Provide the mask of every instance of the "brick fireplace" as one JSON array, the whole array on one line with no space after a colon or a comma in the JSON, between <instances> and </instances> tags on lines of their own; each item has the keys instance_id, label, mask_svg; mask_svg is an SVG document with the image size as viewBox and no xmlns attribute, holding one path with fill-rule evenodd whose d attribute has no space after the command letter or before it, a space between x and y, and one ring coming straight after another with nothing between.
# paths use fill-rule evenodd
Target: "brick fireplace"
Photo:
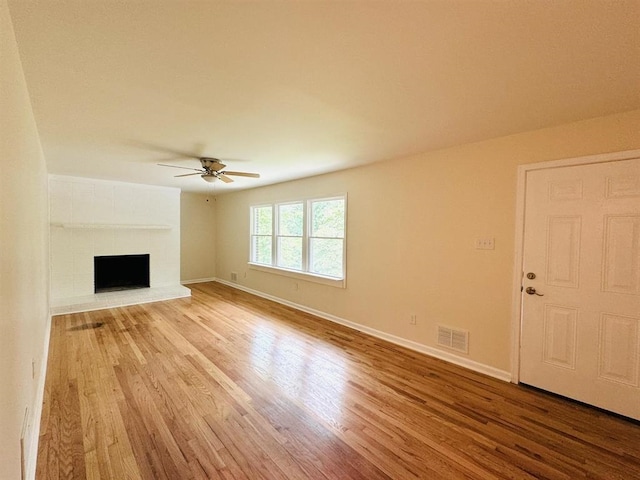
<instances>
[{"instance_id":1,"label":"brick fireplace","mask_svg":"<svg viewBox=\"0 0 640 480\"><path fill-rule=\"evenodd\" d=\"M117 305L141 303L168 298L190 296L190 290L180 285L180 189L52 175L49 179L51 238L51 286L52 314L89 310ZM95 292L94 257L134 256L149 255L149 288L126 291Z\"/></svg>"}]
</instances>

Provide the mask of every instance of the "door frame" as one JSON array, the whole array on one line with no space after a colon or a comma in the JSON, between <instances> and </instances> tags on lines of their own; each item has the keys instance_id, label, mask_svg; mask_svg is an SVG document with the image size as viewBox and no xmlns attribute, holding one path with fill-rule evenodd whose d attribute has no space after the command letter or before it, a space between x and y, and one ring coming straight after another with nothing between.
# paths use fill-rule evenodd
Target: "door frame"
<instances>
[{"instance_id":1,"label":"door frame","mask_svg":"<svg viewBox=\"0 0 640 480\"><path fill-rule=\"evenodd\" d=\"M513 281L510 361L511 365L511 383L519 383L520 367L520 356L522 313L522 294L521 290L524 272L523 266L525 217L526 181L528 172L536 170L612 162L631 159L640 157L640 150L630 150L617 152L593 155L519 165L517 173L517 185L515 231Z\"/></svg>"}]
</instances>

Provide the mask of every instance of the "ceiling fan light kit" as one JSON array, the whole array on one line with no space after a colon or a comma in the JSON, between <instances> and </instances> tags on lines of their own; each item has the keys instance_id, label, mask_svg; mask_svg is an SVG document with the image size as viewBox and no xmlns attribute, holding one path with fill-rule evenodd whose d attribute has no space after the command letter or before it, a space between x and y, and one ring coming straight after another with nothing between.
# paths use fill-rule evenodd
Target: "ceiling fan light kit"
<instances>
[{"instance_id":1,"label":"ceiling fan light kit","mask_svg":"<svg viewBox=\"0 0 640 480\"><path fill-rule=\"evenodd\" d=\"M224 171L222 170L227 166L218 159L211 157L201 157L193 156L200 161L202 167L201 169L164 164L157 164L160 166L185 169L194 171L196 173L190 173L178 175L174 177L182 177L195 175L199 175L207 182L211 183L218 179L226 183L230 183L234 181L229 175L234 176L241 176L253 178L260 178L260 174L246 172Z\"/></svg>"}]
</instances>

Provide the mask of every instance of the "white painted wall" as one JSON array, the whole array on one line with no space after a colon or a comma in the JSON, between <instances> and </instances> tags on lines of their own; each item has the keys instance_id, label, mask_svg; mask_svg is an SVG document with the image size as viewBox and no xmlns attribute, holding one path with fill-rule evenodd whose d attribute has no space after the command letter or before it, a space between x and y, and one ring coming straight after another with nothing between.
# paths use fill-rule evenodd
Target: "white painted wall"
<instances>
[{"instance_id":1,"label":"white painted wall","mask_svg":"<svg viewBox=\"0 0 640 480\"><path fill-rule=\"evenodd\" d=\"M216 269L218 278L229 281L231 272L238 272L238 285L360 325L369 331L373 330L430 348L437 348L437 324L469 330L469 354L464 359L509 373L517 166L526 163L640 148L640 109L629 112L412 156L320 176L219 196L216 205ZM250 205L313 196L333 195L348 193L347 288L343 289L303 281L248 268ZM495 237L495 250L475 249L475 239ZM417 325L410 325L410 315L417 315Z\"/></svg>"},{"instance_id":2,"label":"white painted wall","mask_svg":"<svg viewBox=\"0 0 640 480\"><path fill-rule=\"evenodd\" d=\"M181 280L186 283L214 278L216 270L215 259L215 197L208 195L182 192L181 197Z\"/></svg>"},{"instance_id":3,"label":"white painted wall","mask_svg":"<svg viewBox=\"0 0 640 480\"><path fill-rule=\"evenodd\" d=\"M180 189L53 175L49 178L51 232L51 294L53 300L85 296L94 294L93 257L103 255L150 254L150 287L180 285ZM70 228L81 225L92 225L97 228ZM160 226L168 228L151 228Z\"/></svg>"},{"instance_id":4,"label":"white painted wall","mask_svg":"<svg viewBox=\"0 0 640 480\"><path fill-rule=\"evenodd\" d=\"M34 478L38 433L45 373L49 326L48 275L49 265L48 254L47 177L45 163L25 81L6 0L0 0L0 161L3 170L0 176L0 479L17 480L21 478L20 441L24 421L27 478Z\"/></svg>"}]
</instances>

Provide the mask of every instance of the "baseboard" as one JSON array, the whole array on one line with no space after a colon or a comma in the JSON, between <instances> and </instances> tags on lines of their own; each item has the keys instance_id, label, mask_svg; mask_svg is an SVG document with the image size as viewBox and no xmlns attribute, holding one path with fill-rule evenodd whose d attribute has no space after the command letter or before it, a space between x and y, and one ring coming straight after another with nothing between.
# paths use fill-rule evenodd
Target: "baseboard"
<instances>
[{"instance_id":1,"label":"baseboard","mask_svg":"<svg viewBox=\"0 0 640 480\"><path fill-rule=\"evenodd\" d=\"M271 295L246 287L239 284L216 278L214 281L246 292L296 309L319 317L356 330L372 336L426 355L434 357L485 375L507 382L511 382L512 378L511 373L488 365L484 364L441 350L369 327L342 318L334 315L311 308Z\"/></svg>"},{"instance_id":2,"label":"baseboard","mask_svg":"<svg viewBox=\"0 0 640 480\"><path fill-rule=\"evenodd\" d=\"M181 280L180 284L185 285L199 283L203 283L217 281L216 277L212 277L208 278L193 279L187 280Z\"/></svg>"},{"instance_id":3,"label":"baseboard","mask_svg":"<svg viewBox=\"0 0 640 480\"><path fill-rule=\"evenodd\" d=\"M36 398L32 408L31 429L29 437L29 443L26 449L26 465L25 480L34 480L36 475L37 459L39 440L41 419L43 406L48 358L51 330L52 315L48 315L42 356L40 363L38 382L36 389Z\"/></svg>"}]
</instances>

